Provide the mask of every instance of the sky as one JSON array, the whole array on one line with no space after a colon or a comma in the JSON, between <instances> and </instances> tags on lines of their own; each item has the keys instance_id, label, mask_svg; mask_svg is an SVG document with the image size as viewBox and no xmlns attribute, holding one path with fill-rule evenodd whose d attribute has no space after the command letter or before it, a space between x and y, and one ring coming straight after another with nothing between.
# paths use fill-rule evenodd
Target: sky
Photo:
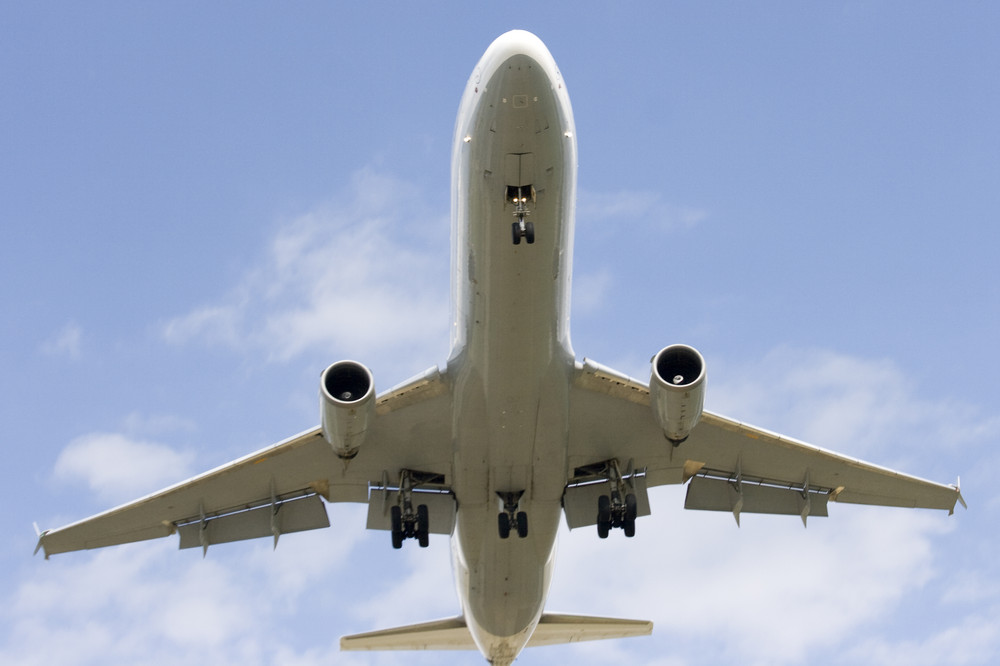
<instances>
[{"instance_id":1,"label":"sky","mask_svg":"<svg viewBox=\"0 0 1000 666\"><path fill-rule=\"evenodd\" d=\"M458 614L447 537L432 536L429 549L391 550L388 533L364 531L364 506L328 505L332 529L250 542L179 552L174 538L90 552L35 558L33 524L55 528L214 467L318 424L318 374L336 359L366 362L382 390L448 358L450 144L459 98L477 60L496 36L517 27L539 34L559 63L575 112L580 157L572 325L574 352L644 379L655 351L677 341L699 348L708 363L707 409L945 484L960 478L969 507L954 514L831 504L829 519L742 516L683 510L683 487L651 489L652 516L639 520L636 538L599 540L591 529L562 531L548 610L653 619L652 637L525 650L517 664L625 662L677 666L705 664L990 664L1000 662L1000 492L992 481L1000 436L1000 285L995 257L1000 241L1000 8L982 2L718 2L707 3L440 3L386 7L365 3L0 3L0 408L4 445L0 558L0 662L14 664L479 664L471 653L339 653L338 636Z\"/></svg>"}]
</instances>

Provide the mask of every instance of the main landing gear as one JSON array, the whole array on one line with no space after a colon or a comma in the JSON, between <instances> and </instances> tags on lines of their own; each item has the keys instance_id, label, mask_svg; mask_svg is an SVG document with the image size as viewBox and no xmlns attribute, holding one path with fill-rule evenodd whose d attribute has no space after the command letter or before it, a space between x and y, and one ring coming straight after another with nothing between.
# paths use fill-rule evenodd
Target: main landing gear
<instances>
[{"instance_id":1,"label":"main landing gear","mask_svg":"<svg viewBox=\"0 0 1000 666\"><path fill-rule=\"evenodd\" d=\"M391 530L392 545L394 549L401 549L404 539L416 538L420 547L425 548L429 545L429 512L426 504L420 504L414 509L412 499L412 489L419 483L419 479L415 479L412 472L404 469L401 473L400 487L397 504L390 508Z\"/></svg>"},{"instance_id":2,"label":"main landing gear","mask_svg":"<svg viewBox=\"0 0 1000 666\"><path fill-rule=\"evenodd\" d=\"M513 529L521 539L527 537L528 531L528 521L526 512L518 511L519 501L524 491L510 492L497 493L503 503L503 509L498 515L498 531L501 539L507 539Z\"/></svg>"},{"instance_id":3,"label":"main landing gear","mask_svg":"<svg viewBox=\"0 0 1000 666\"><path fill-rule=\"evenodd\" d=\"M599 538L603 539L607 538L612 528L622 528L627 538L635 537L635 522L637 515L637 499L631 488L631 480L627 481L622 475L617 460L612 458L606 465L604 472L610 487L610 495L601 495L598 499L597 529Z\"/></svg>"}]
</instances>

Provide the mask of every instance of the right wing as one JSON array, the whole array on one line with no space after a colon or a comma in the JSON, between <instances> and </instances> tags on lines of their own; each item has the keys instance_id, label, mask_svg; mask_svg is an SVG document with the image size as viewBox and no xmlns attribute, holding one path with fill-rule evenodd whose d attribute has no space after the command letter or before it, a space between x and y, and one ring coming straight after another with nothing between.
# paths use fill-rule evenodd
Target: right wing
<instances>
[{"instance_id":1,"label":"right wing","mask_svg":"<svg viewBox=\"0 0 1000 666\"><path fill-rule=\"evenodd\" d=\"M642 483L648 486L689 483L685 508L732 511L739 520L739 512L821 516L826 514L826 501L905 507L953 510L957 500L964 504L958 487L936 483L842 455L705 411L686 441L676 447L667 441L653 414L648 386L594 362L587 361L577 366L571 393L570 442L570 488L583 506L574 512L571 527L596 523L596 490L586 475L603 462L614 459L637 470L646 470ZM640 497L639 516L647 510ZM584 482L574 488L574 475Z\"/></svg>"},{"instance_id":2,"label":"right wing","mask_svg":"<svg viewBox=\"0 0 1000 666\"><path fill-rule=\"evenodd\" d=\"M421 471L438 476L443 487L450 483L452 459L451 426L452 397L448 380L436 367L377 397L374 422L356 457L346 462L338 457L317 427L181 483L68 526L41 533L38 548L48 555L163 537L179 531L182 549L257 537L271 536L330 526L320 498L333 502L368 502L369 485L379 485L386 479L398 480L402 469Z\"/></svg>"}]
</instances>

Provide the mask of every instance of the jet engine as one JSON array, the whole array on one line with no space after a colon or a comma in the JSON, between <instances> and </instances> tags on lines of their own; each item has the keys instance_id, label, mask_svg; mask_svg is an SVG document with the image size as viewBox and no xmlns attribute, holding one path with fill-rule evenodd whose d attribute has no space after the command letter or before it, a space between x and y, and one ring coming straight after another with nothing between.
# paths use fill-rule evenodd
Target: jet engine
<instances>
[{"instance_id":1,"label":"jet engine","mask_svg":"<svg viewBox=\"0 0 1000 666\"><path fill-rule=\"evenodd\" d=\"M354 361L341 361L331 365L322 373L320 391L321 425L324 437L341 459L351 459L356 455L365 438L369 426L374 417L375 407L375 392L373 375L367 367Z\"/></svg>"},{"instance_id":2,"label":"jet engine","mask_svg":"<svg viewBox=\"0 0 1000 666\"><path fill-rule=\"evenodd\" d=\"M676 344L661 349L653 358L650 385L651 404L656 420L663 430L666 438L676 445L684 441L698 422L703 411L706 372L704 359L698 351L688 345Z\"/></svg>"}]
</instances>

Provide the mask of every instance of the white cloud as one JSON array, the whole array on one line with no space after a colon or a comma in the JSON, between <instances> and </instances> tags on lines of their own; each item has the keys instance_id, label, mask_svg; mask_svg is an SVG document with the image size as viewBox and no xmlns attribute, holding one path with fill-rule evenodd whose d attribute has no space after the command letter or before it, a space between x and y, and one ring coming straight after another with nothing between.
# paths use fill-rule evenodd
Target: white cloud
<instances>
[{"instance_id":1,"label":"white cloud","mask_svg":"<svg viewBox=\"0 0 1000 666\"><path fill-rule=\"evenodd\" d=\"M220 303L205 305L165 323L162 335L172 343L198 342L225 346L242 351L262 350L268 357L285 360L309 350L340 348L358 356L374 355L375 351L404 345L406 349L443 347L448 325L447 278L448 255L447 226L442 215L435 216L419 207L420 195L412 186L393 178L364 170L356 174L349 189L335 201L284 223L270 243L263 266L247 273L238 287Z\"/></svg>"},{"instance_id":2,"label":"white cloud","mask_svg":"<svg viewBox=\"0 0 1000 666\"><path fill-rule=\"evenodd\" d=\"M81 353L83 332L81 327L76 322L70 322L61 329L50 338L41 344L41 350L45 355L66 357L75 360L80 358Z\"/></svg>"},{"instance_id":3,"label":"white cloud","mask_svg":"<svg viewBox=\"0 0 1000 666\"><path fill-rule=\"evenodd\" d=\"M553 595L553 604L576 611L647 616L656 623L655 635L666 644L677 642L684 653L697 644L712 646L704 651L707 663L738 660L742 663L798 663L821 647L839 643L864 624L889 612L905 591L921 586L932 574L932 538L942 530L940 518L918 513L895 514L888 522L879 510L856 509L839 510L825 523L804 530L798 520L744 515L743 528L737 528L731 516L682 510L682 493L660 490L652 494L654 515L640 522L636 539L626 540L617 532L605 542L598 542L590 530L575 531L563 540L558 575L563 582ZM579 585L579 581L600 579L602 568L613 562L619 585L595 599L592 587Z\"/></svg>"},{"instance_id":4,"label":"white cloud","mask_svg":"<svg viewBox=\"0 0 1000 666\"><path fill-rule=\"evenodd\" d=\"M165 445L131 438L117 433L91 433L72 440L60 454L55 464L54 477L61 482L83 482L103 501L122 501L149 492L191 476L191 464L194 458L193 453L177 451Z\"/></svg>"},{"instance_id":5,"label":"white cloud","mask_svg":"<svg viewBox=\"0 0 1000 666\"><path fill-rule=\"evenodd\" d=\"M596 192L581 189L578 194L577 215L581 220L599 222L611 218L617 219L626 218L633 222L644 222L653 228L667 231L693 228L707 219L709 215L708 211L700 208L673 204L662 201L662 195L656 192L638 191Z\"/></svg>"},{"instance_id":6,"label":"white cloud","mask_svg":"<svg viewBox=\"0 0 1000 666\"><path fill-rule=\"evenodd\" d=\"M599 313L610 295L614 284L614 277L609 269L605 268L601 270L582 273L574 276L572 296L572 307L574 315L583 315Z\"/></svg>"},{"instance_id":7,"label":"white cloud","mask_svg":"<svg viewBox=\"0 0 1000 666\"><path fill-rule=\"evenodd\" d=\"M976 408L939 398L932 400L920 397L916 388L894 363L880 359L862 359L827 350L779 347L757 361L709 368L709 385L706 401L707 408L822 446L854 455L881 456L891 451L900 457L926 451L953 450L986 441L1000 433L1000 418L984 416Z\"/></svg>"},{"instance_id":8,"label":"white cloud","mask_svg":"<svg viewBox=\"0 0 1000 666\"><path fill-rule=\"evenodd\" d=\"M955 623L928 634L921 640L907 640L895 641L879 638L866 641L850 652L849 657L854 663L863 663L875 666L936 666L943 663L952 666L967 666L996 663L996 658L1000 648L1000 612L995 608L984 613L967 616Z\"/></svg>"}]
</instances>

